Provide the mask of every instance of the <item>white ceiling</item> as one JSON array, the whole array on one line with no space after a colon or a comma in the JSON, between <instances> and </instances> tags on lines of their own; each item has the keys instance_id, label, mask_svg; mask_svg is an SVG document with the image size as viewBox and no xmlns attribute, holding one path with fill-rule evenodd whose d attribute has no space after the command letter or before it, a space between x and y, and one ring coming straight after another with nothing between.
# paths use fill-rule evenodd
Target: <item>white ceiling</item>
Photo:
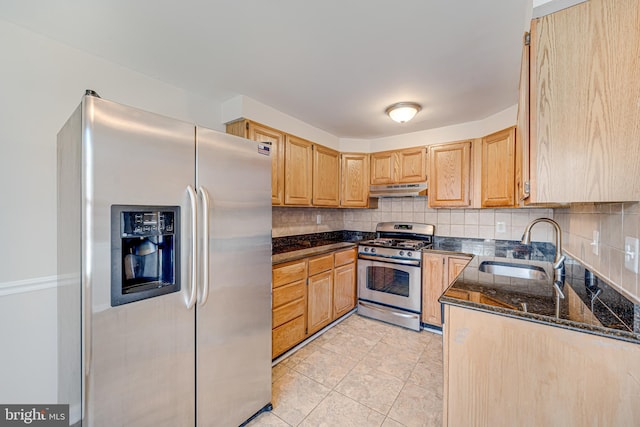
<instances>
[{"instance_id":1,"label":"white ceiling","mask_svg":"<svg viewBox=\"0 0 640 427\"><path fill-rule=\"evenodd\" d=\"M429 129L482 119L516 104L522 39L527 17L531 15L531 0L226 0L3 0L0 6L0 18L176 86L220 102L242 94L339 137L369 139ZM383 114L387 106L400 100L422 103L423 109L412 122L402 125L393 122Z\"/></svg>"}]
</instances>

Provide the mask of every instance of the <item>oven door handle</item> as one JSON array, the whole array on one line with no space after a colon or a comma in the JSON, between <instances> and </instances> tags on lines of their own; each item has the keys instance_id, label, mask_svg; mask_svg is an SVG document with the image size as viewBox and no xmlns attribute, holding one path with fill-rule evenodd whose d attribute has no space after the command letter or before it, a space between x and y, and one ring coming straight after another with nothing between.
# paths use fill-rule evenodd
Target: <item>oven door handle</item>
<instances>
[{"instance_id":1,"label":"oven door handle","mask_svg":"<svg viewBox=\"0 0 640 427\"><path fill-rule=\"evenodd\" d=\"M417 315L413 314L408 314L402 313L395 311L388 311L367 303L361 300L360 299L359 304L369 309L376 310L385 313L389 313L399 317L409 318L413 318Z\"/></svg>"},{"instance_id":2,"label":"oven door handle","mask_svg":"<svg viewBox=\"0 0 640 427\"><path fill-rule=\"evenodd\" d=\"M420 267L420 260L406 260L377 256L372 256L359 254L357 259L361 259L395 264L413 266Z\"/></svg>"}]
</instances>

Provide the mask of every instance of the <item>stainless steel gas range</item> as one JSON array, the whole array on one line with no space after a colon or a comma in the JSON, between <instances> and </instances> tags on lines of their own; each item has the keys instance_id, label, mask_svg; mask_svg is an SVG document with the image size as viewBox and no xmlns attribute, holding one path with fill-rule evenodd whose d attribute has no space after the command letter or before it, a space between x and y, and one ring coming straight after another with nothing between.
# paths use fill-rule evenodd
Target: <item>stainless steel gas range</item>
<instances>
[{"instance_id":1,"label":"stainless steel gas range","mask_svg":"<svg viewBox=\"0 0 640 427\"><path fill-rule=\"evenodd\" d=\"M422 248L431 248L435 227L431 224L383 222L376 226L377 239L361 242L358 248L358 312L362 315L419 331L421 326L422 280Z\"/></svg>"}]
</instances>

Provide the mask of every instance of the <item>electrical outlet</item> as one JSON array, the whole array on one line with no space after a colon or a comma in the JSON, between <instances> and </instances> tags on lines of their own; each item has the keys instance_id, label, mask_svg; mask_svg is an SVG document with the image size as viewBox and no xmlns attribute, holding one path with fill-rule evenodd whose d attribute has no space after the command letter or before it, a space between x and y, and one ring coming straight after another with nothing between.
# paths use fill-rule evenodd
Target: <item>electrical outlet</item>
<instances>
[{"instance_id":1,"label":"electrical outlet","mask_svg":"<svg viewBox=\"0 0 640 427\"><path fill-rule=\"evenodd\" d=\"M590 244L592 248L592 253L595 255L599 255L599 231L595 230L593 230L593 239L591 243Z\"/></svg>"},{"instance_id":2,"label":"electrical outlet","mask_svg":"<svg viewBox=\"0 0 640 427\"><path fill-rule=\"evenodd\" d=\"M497 221L496 224L496 232L499 233L506 233L506 223L501 221Z\"/></svg>"},{"instance_id":3,"label":"electrical outlet","mask_svg":"<svg viewBox=\"0 0 640 427\"><path fill-rule=\"evenodd\" d=\"M625 237L625 244L624 248L625 252L625 268L637 274L638 272L638 265L639 245L639 238Z\"/></svg>"},{"instance_id":4,"label":"electrical outlet","mask_svg":"<svg viewBox=\"0 0 640 427\"><path fill-rule=\"evenodd\" d=\"M316 219L316 224L318 224L318 225L322 223L321 218L322 220L321 215L322 214L317 214Z\"/></svg>"}]
</instances>

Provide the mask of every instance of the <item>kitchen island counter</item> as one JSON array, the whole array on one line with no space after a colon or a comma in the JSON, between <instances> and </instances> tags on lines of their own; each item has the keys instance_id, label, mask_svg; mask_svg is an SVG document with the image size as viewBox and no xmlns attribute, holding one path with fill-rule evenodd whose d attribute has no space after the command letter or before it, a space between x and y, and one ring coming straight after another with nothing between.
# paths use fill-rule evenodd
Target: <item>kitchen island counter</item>
<instances>
[{"instance_id":1,"label":"kitchen island counter","mask_svg":"<svg viewBox=\"0 0 640 427\"><path fill-rule=\"evenodd\" d=\"M596 287L586 287L584 283L584 268L575 263L567 262L566 267L567 274L561 288L565 298L559 298L554 288L552 264L548 262L485 256L475 256L459 276L438 300L442 303L550 325L636 343L640 343L640 331L634 328L634 313L638 307L623 298L604 283L596 281ZM548 278L544 280L536 280L508 277L480 271L479 266L483 261L498 262L506 262L539 267L545 270Z\"/></svg>"}]
</instances>

